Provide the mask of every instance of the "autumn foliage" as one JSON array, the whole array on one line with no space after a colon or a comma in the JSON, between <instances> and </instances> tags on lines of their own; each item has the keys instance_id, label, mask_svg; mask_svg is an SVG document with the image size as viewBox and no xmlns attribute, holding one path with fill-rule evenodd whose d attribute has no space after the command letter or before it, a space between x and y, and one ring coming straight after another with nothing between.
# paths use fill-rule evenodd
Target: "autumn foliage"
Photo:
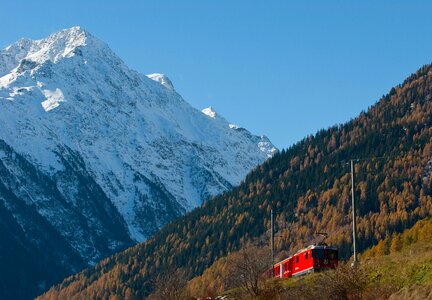
<instances>
[{"instance_id":1,"label":"autumn foliage","mask_svg":"<svg viewBox=\"0 0 432 300\"><path fill-rule=\"evenodd\" d=\"M398 240L393 241L393 233L399 233L432 214L432 68L428 64L408 78L403 84L394 88L375 105L350 122L317 132L278 154L251 172L239 186L230 191L207 201L200 207L168 225L146 242L105 260L93 268L82 272L69 278L43 295L43 299L70 298L122 297L126 299L142 298L151 293L154 288L151 283L160 270L182 268L188 279L200 275L218 259L238 250L251 241L268 239L271 207L275 209L277 225L276 251L295 251L312 241L316 232L328 232L330 236L327 242L339 246L341 258L349 258L352 252L351 245L350 177L348 161L355 158L357 211L359 251L363 251L387 238L384 251L397 251L401 246Z\"/></svg>"}]
</instances>

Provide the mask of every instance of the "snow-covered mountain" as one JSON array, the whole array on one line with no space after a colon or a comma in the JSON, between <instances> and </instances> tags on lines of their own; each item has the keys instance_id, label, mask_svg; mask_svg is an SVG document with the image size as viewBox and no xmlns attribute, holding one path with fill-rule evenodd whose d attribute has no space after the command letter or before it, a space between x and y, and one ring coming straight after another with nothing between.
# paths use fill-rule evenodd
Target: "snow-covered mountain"
<instances>
[{"instance_id":1,"label":"snow-covered mountain","mask_svg":"<svg viewBox=\"0 0 432 300\"><path fill-rule=\"evenodd\" d=\"M265 136L256 136L244 129L229 123L210 108L199 111L187 103L175 90L170 80L162 74L143 75L130 69L102 42L81 28L73 27L36 41L22 39L0 52L0 204L6 208L21 227L25 228L30 221L23 217L14 201L18 199L63 239L70 252L77 252L83 261L90 264L115 251L147 238L159 228L174 218L199 205L208 197L224 191L239 183L251 169L271 156L277 150ZM31 228L38 231L36 222ZM37 240L37 234L33 232L33 238Z\"/></svg>"}]
</instances>

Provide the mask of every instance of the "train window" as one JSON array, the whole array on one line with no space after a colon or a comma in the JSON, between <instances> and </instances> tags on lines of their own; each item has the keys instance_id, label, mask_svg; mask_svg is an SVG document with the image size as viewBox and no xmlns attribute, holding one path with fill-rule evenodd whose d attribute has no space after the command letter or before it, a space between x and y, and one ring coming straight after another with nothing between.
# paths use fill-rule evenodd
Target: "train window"
<instances>
[{"instance_id":1,"label":"train window","mask_svg":"<svg viewBox=\"0 0 432 300\"><path fill-rule=\"evenodd\" d=\"M296 263L300 262L299 261L299 256L296 256Z\"/></svg>"},{"instance_id":2,"label":"train window","mask_svg":"<svg viewBox=\"0 0 432 300\"><path fill-rule=\"evenodd\" d=\"M323 249L313 249L312 252L312 257L314 258L323 259L325 258L325 254Z\"/></svg>"},{"instance_id":3,"label":"train window","mask_svg":"<svg viewBox=\"0 0 432 300\"><path fill-rule=\"evenodd\" d=\"M337 251L335 250L330 250L329 249L328 254L329 259L337 259Z\"/></svg>"},{"instance_id":4,"label":"train window","mask_svg":"<svg viewBox=\"0 0 432 300\"><path fill-rule=\"evenodd\" d=\"M307 261L308 257L308 252L306 252L305 254L305 258Z\"/></svg>"}]
</instances>

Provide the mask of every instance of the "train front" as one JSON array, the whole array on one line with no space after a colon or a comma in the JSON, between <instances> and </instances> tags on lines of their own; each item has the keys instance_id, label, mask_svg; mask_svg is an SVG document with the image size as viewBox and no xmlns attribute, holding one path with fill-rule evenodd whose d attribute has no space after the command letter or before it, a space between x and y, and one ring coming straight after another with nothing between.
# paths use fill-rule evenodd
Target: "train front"
<instances>
[{"instance_id":1,"label":"train front","mask_svg":"<svg viewBox=\"0 0 432 300\"><path fill-rule=\"evenodd\" d=\"M333 269L337 267L338 263L338 250L336 247L322 246L315 246L312 250L313 265L314 271L319 271L329 269Z\"/></svg>"}]
</instances>

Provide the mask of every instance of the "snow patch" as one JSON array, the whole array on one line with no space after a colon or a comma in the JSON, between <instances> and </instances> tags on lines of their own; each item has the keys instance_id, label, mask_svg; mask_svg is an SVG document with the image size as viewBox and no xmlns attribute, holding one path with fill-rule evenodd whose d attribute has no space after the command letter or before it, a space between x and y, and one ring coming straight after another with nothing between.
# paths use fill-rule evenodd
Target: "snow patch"
<instances>
[{"instance_id":1,"label":"snow patch","mask_svg":"<svg viewBox=\"0 0 432 300\"><path fill-rule=\"evenodd\" d=\"M33 86L29 86L31 87L18 87L20 88L14 87L12 92L8 95L10 95L10 97L14 97L19 95L23 95L25 91L26 92L30 92L33 88Z\"/></svg>"},{"instance_id":2,"label":"snow patch","mask_svg":"<svg viewBox=\"0 0 432 300\"><path fill-rule=\"evenodd\" d=\"M174 90L173 84L169 78L163 74L158 73L155 73L151 74L145 75L149 78L159 83L170 90Z\"/></svg>"},{"instance_id":3,"label":"snow patch","mask_svg":"<svg viewBox=\"0 0 432 300\"><path fill-rule=\"evenodd\" d=\"M202 112L203 113L211 118L215 119L217 117L217 113L216 112L212 107L210 107L203 109Z\"/></svg>"},{"instance_id":4,"label":"snow patch","mask_svg":"<svg viewBox=\"0 0 432 300\"><path fill-rule=\"evenodd\" d=\"M65 101L63 93L59 88L55 88L57 89L54 91L46 90L42 90L42 92L46 98L46 100L41 103L42 106L46 112L50 111L60 105L60 103Z\"/></svg>"},{"instance_id":5,"label":"snow patch","mask_svg":"<svg viewBox=\"0 0 432 300\"><path fill-rule=\"evenodd\" d=\"M258 147L262 152L266 153L269 158L273 156L278 150L275 148L267 137L263 135L260 136L261 141L259 142L258 143Z\"/></svg>"}]
</instances>

